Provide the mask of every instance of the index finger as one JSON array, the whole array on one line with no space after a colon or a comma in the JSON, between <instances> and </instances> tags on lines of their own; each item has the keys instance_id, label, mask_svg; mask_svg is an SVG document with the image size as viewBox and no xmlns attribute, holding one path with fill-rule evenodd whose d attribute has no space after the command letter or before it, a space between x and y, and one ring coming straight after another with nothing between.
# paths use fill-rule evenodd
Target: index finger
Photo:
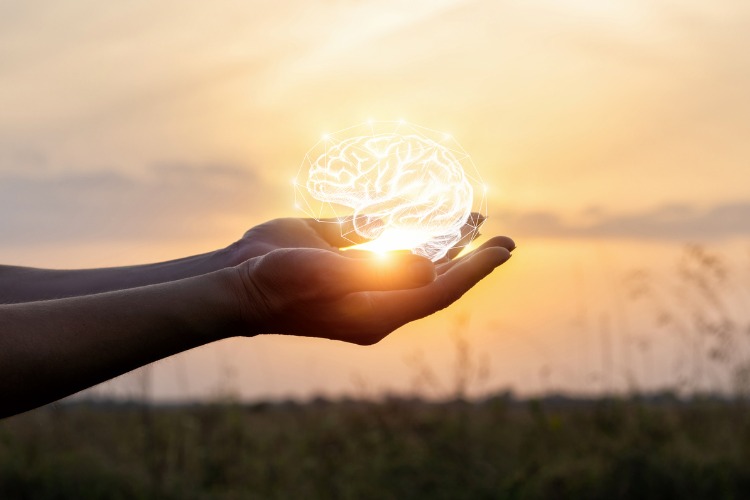
<instances>
[{"instance_id":1,"label":"index finger","mask_svg":"<svg viewBox=\"0 0 750 500\"><path fill-rule=\"evenodd\" d=\"M490 247L474 253L454 266L431 283L420 288L379 293L373 296L375 311L384 318L388 318L394 322L394 329L414 320L427 316L447 307L458 299L500 265L507 261L511 256L510 252L505 247Z\"/></svg>"}]
</instances>

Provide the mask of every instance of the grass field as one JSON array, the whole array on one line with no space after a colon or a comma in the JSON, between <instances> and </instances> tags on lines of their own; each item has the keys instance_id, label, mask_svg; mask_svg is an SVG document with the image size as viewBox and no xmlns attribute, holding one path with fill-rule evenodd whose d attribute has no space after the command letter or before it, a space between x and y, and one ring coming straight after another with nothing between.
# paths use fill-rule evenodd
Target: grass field
<instances>
[{"instance_id":1,"label":"grass field","mask_svg":"<svg viewBox=\"0 0 750 500\"><path fill-rule=\"evenodd\" d=\"M352 401L241 405L161 406L90 403L51 406L0 422L0 499L134 498L187 499L292 498L520 498L652 498L737 499L750 497L750 424L748 409L742 402L706 398L683 402L667 395L656 398L593 400L555 398L521 401L504 394L481 402L432 403L395 399L376 403Z\"/></svg>"},{"instance_id":2,"label":"grass field","mask_svg":"<svg viewBox=\"0 0 750 500\"><path fill-rule=\"evenodd\" d=\"M461 499L505 498L520 499L750 499L750 353L746 352L750 321L746 308L732 308L733 275L721 256L691 245L680 259L676 276L660 281L642 270L625 279L626 295L644 306L654 321L646 332L653 338L673 339L672 359L660 361L674 379L673 393L587 400L551 396L535 400L520 400L505 392L474 403L463 400L485 371L482 359L469 344L468 318L459 317L450 332L454 339L455 365L448 404L410 399L354 400L240 404L230 390L217 396L222 403L173 406L132 403L85 402L56 404L0 421L0 500L99 499ZM426 360L413 361L414 377L429 382L440 375ZM609 372L594 388L604 394L613 392L605 382L617 374ZM629 371L644 360L631 358L620 378L630 381ZM141 400L151 400L148 380L144 377ZM717 396L699 396L710 381ZM627 393L639 394L637 383Z\"/></svg>"}]
</instances>

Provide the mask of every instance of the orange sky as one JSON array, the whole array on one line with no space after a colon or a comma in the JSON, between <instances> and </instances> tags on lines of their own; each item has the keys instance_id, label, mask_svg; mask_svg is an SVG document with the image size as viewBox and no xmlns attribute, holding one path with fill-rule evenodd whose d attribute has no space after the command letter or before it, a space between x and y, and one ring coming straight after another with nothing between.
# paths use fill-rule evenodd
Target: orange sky
<instances>
[{"instance_id":1,"label":"orange sky","mask_svg":"<svg viewBox=\"0 0 750 500\"><path fill-rule=\"evenodd\" d=\"M553 366L554 386L586 391L598 388L588 375L602 366L602 324L636 313L622 312L613 284L635 267L650 267L668 275L684 241L700 241L736 260L737 279L746 279L744 242L750 226L750 189L746 180L750 157L750 29L750 4L741 0L701 1L431 1L257 2L132 2L115 7L88 0L0 6L0 260L8 263L56 267L117 265L171 258L227 245L251 225L271 217L294 215L289 180L319 135L371 119L402 119L453 134L470 154L491 189L490 218L483 233L506 233L517 239L520 249L509 264L452 309L403 329L380 345L367 349L304 339L233 340L158 363L154 390L158 396L209 395L229 378L245 396L354 392L365 389L351 379L367 380L373 391L410 389L417 351L449 380L454 351L445 324L469 313L471 347L490 356L491 374L482 391L508 385L527 391L551 388L539 375L541 365ZM99 390L127 392L132 384L127 377ZM572 325L587 310L593 333ZM667 340L653 363L666 366ZM640 376L658 383L657 368Z\"/></svg>"}]
</instances>

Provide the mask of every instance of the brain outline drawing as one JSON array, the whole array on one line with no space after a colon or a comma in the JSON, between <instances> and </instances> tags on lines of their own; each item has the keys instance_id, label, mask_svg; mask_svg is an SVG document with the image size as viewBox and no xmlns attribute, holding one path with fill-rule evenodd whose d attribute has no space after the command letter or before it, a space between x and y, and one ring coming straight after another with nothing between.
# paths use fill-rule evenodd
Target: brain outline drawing
<instances>
[{"instance_id":1,"label":"brain outline drawing","mask_svg":"<svg viewBox=\"0 0 750 500\"><path fill-rule=\"evenodd\" d=\"M296 206L318 220L330 215L339 220L346 216L353 216L355 233L371 241L389 234L405 241L412 252L437 261L462 240L462 230L469 219L476 196L481 196L478 210L487 211L484 187L468 154L449 135L401 122L367 122L326 136L308 152L297 176L294 180Z\"/></svg>"}]
</instances>

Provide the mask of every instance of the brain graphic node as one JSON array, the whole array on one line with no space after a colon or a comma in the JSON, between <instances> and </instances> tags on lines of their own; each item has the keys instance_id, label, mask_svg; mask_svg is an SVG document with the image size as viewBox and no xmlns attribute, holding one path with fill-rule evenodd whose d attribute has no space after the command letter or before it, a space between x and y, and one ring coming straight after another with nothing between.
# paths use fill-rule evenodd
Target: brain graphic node
<instances>
[{"instance_id":1,"label":"brain graphic node","mask_svg":"<svg viewBox=\"0 0 750 500\"><path fill-rule=\"evenodd\" d=\"M293 181L295 188L295 206L314 218L340 224L344 238L351 238L352 245L363 238L371 241L357 247L374 250L408 249L433 261L442 258L451 247L470 240L466 235L477 231L469 218L473 207L486 214L485 189L468 154L448 135L400 122L372 122L327 135L308 152L297 176ZM341 222L348 217L353 217L353 226Z\"/></svg>"}]
</instances>

